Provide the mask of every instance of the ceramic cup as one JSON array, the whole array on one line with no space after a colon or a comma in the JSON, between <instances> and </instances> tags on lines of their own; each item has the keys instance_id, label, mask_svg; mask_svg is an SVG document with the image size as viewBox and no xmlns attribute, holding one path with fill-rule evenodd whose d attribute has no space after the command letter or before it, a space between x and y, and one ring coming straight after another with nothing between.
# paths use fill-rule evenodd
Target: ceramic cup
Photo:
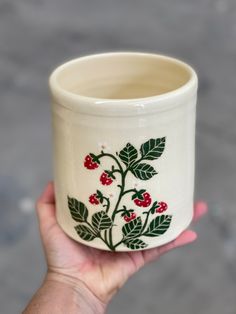
<instances>
[{"instance_id":1,"label":"ceramic cup","mask_svg":"<svg viewBox=\"0 0 236 314\"><path fill-rule=\"evenodd\" d=\"M197 80L196 74L190 66L174 58L150 53L128 52L113 52L86 56L68 62L58 67L50 76L50 87L52 95L54 164L56 202L58 223L71 238L86 245L105 250L120 251L130 251L148 249L162 245L176 238L191 223L193 212L194 173L195 123Z\"/></svg>"}]
</instances>

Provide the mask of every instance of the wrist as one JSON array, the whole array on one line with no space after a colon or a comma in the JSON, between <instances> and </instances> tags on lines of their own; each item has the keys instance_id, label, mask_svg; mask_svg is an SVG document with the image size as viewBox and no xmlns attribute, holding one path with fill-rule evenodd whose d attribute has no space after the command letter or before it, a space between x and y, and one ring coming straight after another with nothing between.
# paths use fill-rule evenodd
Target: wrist
<instances>
[{"instance_id":1,"label":"wrist","mask_svg":"<svg viewBox=\"0 0 236 314\"><path fill-rule=\"evenodd\" d=\"M83 282L68 275L63 274L55 272L49 270L46 275L44 282L47 285L55 285L61 289L63 294L68 292L71 297L71 301L74 305L76 307L77 313L100 314L104 314L107 306L108 305L104 303L90 291L90 290Z\"/></svg>"}]
</instances>

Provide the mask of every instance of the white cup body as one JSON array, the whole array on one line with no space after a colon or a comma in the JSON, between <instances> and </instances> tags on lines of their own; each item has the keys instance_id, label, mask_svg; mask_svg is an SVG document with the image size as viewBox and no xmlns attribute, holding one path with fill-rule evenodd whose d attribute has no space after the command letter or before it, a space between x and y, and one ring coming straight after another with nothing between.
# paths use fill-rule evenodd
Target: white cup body
<instances>
[{"instance_id":1,"label":"white cup body","mask_svg":"<svg viewBox=\"0 0 236 314\"><path fill-rule=\"evenodd\" d=\"M57 219L59 224L70 237L79 242L99 249L121 251L143 250L162 245L174 239L191 223L193 213L195 136L196 102L197 78L191 67L175 59L148 53L132 53L107 53L77 59L67 63L57 69L50 78L50 84L52 95L54 166L54 176L56 197ZM118 83L111 84L111 89L116 90L116 85L122 84L122 73L126 79L127 64L130 66L129 75L137 76L138 57L142 58L142 72L145 68L145 77L152 77L153 86L159 78L159 88L164 76L164 92L155 95L155 88L147 89L151 96L145 95L145 85L139 98L135 97L135 86L131 87L131 92L127 95L127 90L121 95L128 98L101 98L108 93L97 88L85 87L95 81L89 81L91 70L90 62L94 62L93 69L96 73L100 71L101 63L110 61L110 66L118 64L120 78ZM79 64L83 64L82 72L86 73L86 63L88 68L87 78L80 78L81 92L76 84L76 66L80 77ZM125 64L123 71L119 60L126 57L137 62ZM157 69L145 65L145 60L157 60ZM113 71L106 68L105 74L108 79L110 73L116 73L116 66ZM160 77L153 77L153 71L160 71ZM105 88L105 84L101 84L101 88ZM104 171L110 172L104 175Z\"/></svg>"}]
</instances>

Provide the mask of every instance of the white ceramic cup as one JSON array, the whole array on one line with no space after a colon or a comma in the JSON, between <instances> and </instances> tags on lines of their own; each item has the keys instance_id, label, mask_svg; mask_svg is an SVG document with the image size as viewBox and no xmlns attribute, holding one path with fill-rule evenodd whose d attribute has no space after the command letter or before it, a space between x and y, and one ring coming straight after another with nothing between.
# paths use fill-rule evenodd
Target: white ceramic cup
<instances>
[{"instance_id":1,"label":"white ceramic cup","mask_svg":"<svg viewBox=\"0 0 236 314\"><path fill-rule=\"evenodd\" d=\"M130 251L146 249L162 245L176 238L191 223L193 211L194 171L195 125L197 75L190 66L174 58L150 53L128 52L113 52L86 56L68 62L58 67L50 76L50 87L52 95L53 129L55 189L56 195L56 212L58 223L71 238L86 245L100 249L116 251Z\"/></svg>"}]
</instances>

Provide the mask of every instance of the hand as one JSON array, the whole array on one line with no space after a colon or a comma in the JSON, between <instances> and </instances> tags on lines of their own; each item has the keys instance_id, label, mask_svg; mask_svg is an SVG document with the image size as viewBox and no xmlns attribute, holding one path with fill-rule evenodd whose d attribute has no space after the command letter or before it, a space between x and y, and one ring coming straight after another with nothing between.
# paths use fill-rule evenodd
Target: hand
<instances>
[{"instance_id":1,"label":"hand","mask_svg":"<svg viewBox=\"0 0 236 314\"><path fill-rule=\"evenodd\" d=\"M163 254L175 248L185 245L194 241L197 237L196 233L190 230L186 230L175 240L163 246L143 251L117 253L98 250L78 243L71 239L65 234L57 223L55 215L55 205L53 184L49 183L37 203L37 212L39 221L40 231L48 266L48 278L64 282L69 282L80 289L88 290L92 297L105 306L116 292L120 288L124 285L128 278L146 264L157 259ZM198 202L195 206L193 221L196 221L207 212L207 205L203 202Z\"/></svg>"}]
</instances>

